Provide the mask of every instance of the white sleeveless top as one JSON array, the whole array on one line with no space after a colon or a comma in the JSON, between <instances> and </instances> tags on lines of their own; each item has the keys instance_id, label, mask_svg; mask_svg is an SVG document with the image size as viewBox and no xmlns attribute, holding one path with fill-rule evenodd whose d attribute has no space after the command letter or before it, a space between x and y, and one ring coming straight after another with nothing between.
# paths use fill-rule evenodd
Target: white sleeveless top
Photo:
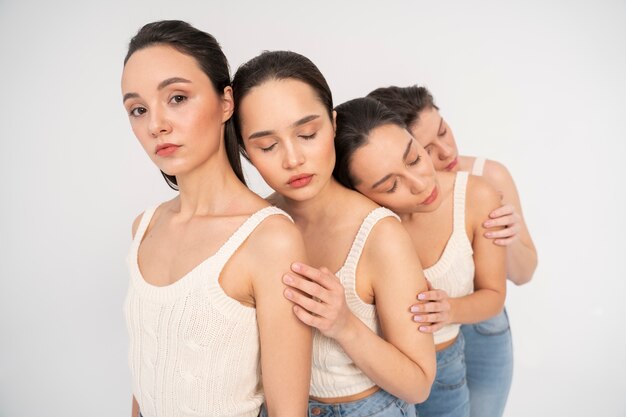
<instances>
[{"instance_id":1,"label":"white sleeveless top","mask_svg":"<svg viewBox=\"0 0 626 417\"><path fill-rule=\"evenodd\" d=\"M125 304L125 314L130 340L129 362L132 376L133 392L144 417L160 417L257 416L263 401L260 372L259 337L255 309L243 305L226 295L218 281L222 269L231 256L266 217L279 214L290 217L277 207L267 207L254 213L237 229L215 254L205 260L176 282L162 287L151 285L142 278L138 263L138 249L156 208L145 210L131 246L128 261L130 272L130 283Z\"/></svg>"},{"instance_id":2,"label":"white sleeveless top","mask_svg":"<svg viewBox=\"0 0 626 417\"><path fill-rule=\"evenodd\" d=\"M310 395L321 398L331 398L352 395L365 391L375 385L355 364L335 340L324 336L318 330L314 328L313 339L312 372ZM381 334L376 310L374 305L363 302L356 292L356 271L359 260L369 234L378 221L387 217L394 217L399 220L398 216L386 208L379 207L368 214L361 225L344 264L336 274L344 287L347 305L353 314L377 334Z\"/></svg>"},{"instance_id":3,"label":"white sleeveless top","mask_svg":"<svg viewBox=\"0 0 626 417\"><path fill-rule=\"evenodd\" d=\"M472 166L472 169L471 174L477 176L482 176L483 174L484 166L486 159L481 157L476 157Z\"/></svg>"},{"instance_id":4,"label":"white sleeveless top","mask_svg":"<svg viewBox=\"0 0 626 417\"><path fill-rule=\"evenodd\" d=\"M472 293L473 289L475 269L472 246L465 228L465 201L468 172L457 172L454 187L453 231L439 260L432 266L424 270L424 274L431 283L433 287L445 290L450 297L461 297ZM458 335L460 324L453 323L445 326L434 334L434 341L436 345L453 339Z\"/></svg>"}]
</instances>

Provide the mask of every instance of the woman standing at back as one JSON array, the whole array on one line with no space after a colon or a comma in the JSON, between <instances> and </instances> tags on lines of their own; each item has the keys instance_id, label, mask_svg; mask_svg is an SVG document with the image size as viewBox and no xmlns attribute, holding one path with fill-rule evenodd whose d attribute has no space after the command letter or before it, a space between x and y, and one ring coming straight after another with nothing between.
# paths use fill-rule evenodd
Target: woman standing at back
<instances>
[{"instance_id":1,"label":"woman standing at back","mask_svg":"<svg viewBox=\"0 0 626 417\"><path fill-rule=\"evenodd\" d=\"M470 393L466 383L463 335L460 331L460 324L476 323L497 315L502 309L505 297L505 253L503 248L492 244L484 235L483 218L500 203L495 190L482 179L462 173L436 172L426 152L410 134L400 118L377 100L360 97L337 106L336 163L334 175L339 182L360 192L383 206L390 208L399 215L415 246L417 256L425 267L424 273L433 287L444 289L419 293L418 299L431 302L412 306L421 310L418 321L423 332L434 333L437 355L437 374L429 398L424 403L415 405L420 417L470 417ZM445 303L448 307L444 318L428 310L436 303Z\"/></svg>"},{"instance_id":2,"label":"woman standing at back","mask_svg":"<svg viewBox=\"0 0 626 417\"><path fill-rule=\"evenodd\" d=\"M311 332L293 314L290 303L284 299L282 277L293 261L306 259L301 236L287 215L260 198L245 186L230 119L234 106L227 61L214 37L180 21L161 21L145 25L130 42L122 77L123 100L135 135L146 152L178 195L171 200L146 210L133 224L133 241L128 259L131 277L125 309L130 340L130 363L133 382L133 417L140 411L144 417L203 416L257 416L265 396L271 416L305 416L310 372Z\"/></svg>"},{"instance_id":3,"label":"woman standing at back","mask_svg":"<svg viewBox=\"0 0 626 417\"><path fill-rule=\"evenodd\" d=\"M537 253L523 217L520 199L513 179L505 166L498 162L478 157L460 155L452 130L440 114L432 95L426 88L417 86L401 87L393 86L374 90L368 96L380 101L401 117L411 133L428 152L436 170L451 172L464 171L482 177L501 194L503 205L492 212L484 219L485 237L492 239L493 243L507 248L507 279L519 286L530 281L537 265ZM468 385L470 390L472 417L497 417L503 414L512 380L513 368L513 349L508 317L505 308L499 315L480 323L462 326L465 342ZM446 308L445 303L435 303L432 308ZM500 231L492 228L503 226Z\"/></svg>"},{"instance_id":4,"label":"woman standing at back","mask_svg":"<svg viewBox=\"0 0 626 417\"><path fill-rule=\"evenodd\" d=\"M424 401L428 396L434 376L435 364L432 336L417 331L408 309L416 293L427 289L423 274L409 237L395 215L356 192L343 187L332 176L335 159L334 141L335 123L330 89L316 66L304 56L292 52L275 51L261 54L240 67L233 80L236 106L234 120L242 150L275 192L270 198L272 202L289 213L302 233L311 265L295 264L294 271L305 276L308 280L289 274L283 278L291 288L284 295L295 303L294 310L299 319L314 328L310 416L414 416L413 403Z\"/></svg>"}]
</instances>

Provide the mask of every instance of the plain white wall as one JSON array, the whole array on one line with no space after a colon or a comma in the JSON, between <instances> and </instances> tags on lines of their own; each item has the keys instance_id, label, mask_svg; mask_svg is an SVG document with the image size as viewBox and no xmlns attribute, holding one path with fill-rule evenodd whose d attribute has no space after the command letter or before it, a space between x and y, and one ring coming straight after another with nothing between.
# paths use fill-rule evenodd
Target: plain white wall
<instances>
[{"instance_id":1,"label":"plain white wall","mask_svg":"<svg viewBox=\"0 0 626 417\"><path fill-rule=\"evenodd\" d=\"M173 196L134 139L121 104L119 81L127 42L143 23L164 18L184 19L218 37L235 71L238 65L266 49L291 49L310 57L327 77L337 104L384 85L421 83L431 88L464 153L489 157L507 164L517 182L528 223L539 252L540 263L533 281L525 287L509 287L508 305L515 346L515 375L506 416L626 416L623 376L626 372L624 242L625 177L621 168L626 150L626 3L622 1L515 1L464 1L208 2L132 1L87 2L0 0L0 176L3 180L0 209L0 417L129 416L130 386L126 358L127 339L121 308L127 285L126 257L132 219L148 205ZM266 189L250 169L252 188L263 194Z\"/></svg>"}]
</instances>

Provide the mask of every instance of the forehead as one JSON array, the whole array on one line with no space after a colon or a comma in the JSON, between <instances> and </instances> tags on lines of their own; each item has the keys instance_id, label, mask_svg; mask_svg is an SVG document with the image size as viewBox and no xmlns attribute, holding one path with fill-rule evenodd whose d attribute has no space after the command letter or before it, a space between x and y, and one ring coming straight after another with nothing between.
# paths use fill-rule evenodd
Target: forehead
<instances>
[{"instance_id":1,"label":"forehead","mask_svg":"<svg viewBox=\"0 0 626 417\"><path fill-rule=\"evenodd\" d=\"M441 120L438 110L433 107L431 107L421 111L416 122L411 125L410 129L416 139L422 144L423 140L429 141L437 134Z\"/></svg>"},{"instance_id":2,"label":"forehead","mask_svg":"<svg viewBox=\"0 0 626 417\"><path fill-rule=\"evenodd\" d=\"M270 130L283 128L307 115L316 114L323 115L327 113L312 87L301 81L293 79L273 80L266 81L252 89L241 101L239 110L242 130L255 130L259 129Z\"/></svg>"},{"instance_id":3,"label":"forehead","mask_svg":"<svg viewBox=\"0 0 626 417\"><path fill-rule=\"evenodd\" d=\"M132 54L124 67L122 75L122 89L124 92L129 91L143 87L155 87L164 80L173 77L180 77L188 79L192 81L197 80L208 80L206 74L202 71L195 58L183 53L168 45L154 45L139 50Z\"/></svg>"},{"instance_id":4,"label":"forehead","mask_svg":"<svg viewBox=\"0 0 626 417\"><path fill-rule=\"evenodd\" d=\"M405 129L395 125L390 124L377 127L369 133L367 143L356 150L353 154L351 161L351 170L353 175L365 183L373 183L386 175L391 174L396 171L399 166L403 168L404 164L403 156L412 137Z\"/></svg>"}]
</instances>

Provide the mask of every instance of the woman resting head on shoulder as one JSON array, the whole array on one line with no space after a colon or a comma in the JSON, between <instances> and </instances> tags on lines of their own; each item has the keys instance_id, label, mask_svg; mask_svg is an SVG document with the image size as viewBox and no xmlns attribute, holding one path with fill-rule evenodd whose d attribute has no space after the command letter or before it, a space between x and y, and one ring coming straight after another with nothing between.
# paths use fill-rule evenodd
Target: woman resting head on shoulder
<instances>
[{"instance_id":1,"label":"woman resting head on shoulder","mask_svg":"<svg viewBox=\"0 0 626 417\"><path fill-rule=\"evenodd\" d=\"M310 413L316 415L340 411L342 415L401 416L415 415L411 403L424 401L428 396L434 375L435 362L432 335L417 331L408 308L417 292L428 289L408 235L394 214L360 194L341 185L332 177L335 161L334 137L336 128L330 89L317 67L307 58L294 52L274 51L261 54L241 66L233 79L236 106L234 118L238 139L243 153L258 170L264 179L276 192L269 199L291 215L303 236L310 264L297 264L293 270L308 279L287 273L283 281L291 287L284 295L294 303L294 312L301 321L314 328Z\"/></svg>"},{"instance_id":2,"label":"woman resting head on shoulder","mask_svg":"<svg viewBox=\"0 0 626 417\"><path fill-rule=\"evenodd\" d=\"M378 101L370 98L359 98L336 106L338 128L335 140L337 159L334 175L341 183L360 192L379 204L396 212L411 237L431 290L420 293L417 299L428 302L412 306L421 332L434 333L437 355L437 375L428 400L416 406L419 416L444 415L469 416L469 392L466 381L462 336L459 324L479 322L496 315L502 310L505 296L505 253L503 247L492 244L484 235L483 218L499 204L499 197L496 191L482 179L462 173L437 172L426 151L411 135L400 118Z\"/></svg>"},{"instance_id":3,"label":"woman resting head on shoulder","mask_svg":"<svg viewBox=\"0 0 626 417\"><path fill-rule=\"evenodd\" d=\"M368 97L376 99L402 118L409 131L427 151L437 171L457 172L462 171L481 176L501 194L503 204L492 212L484 221L487 229L485 236L493 241L495 245L507 246L507 278L518 286L530 281L537 265L537 253L523 217L520 198L513 179L506 167L497 161L460 154L452 129L441 115L432 95L429 90L422 86L413 85L408 87L389 87L379 88L369 93ZM500 230L490 230L497 226Z\"/></svg>"},{"instance_id":4,"label":"woman resting head on shoulder","mask_svg":"<svg viewBox=\"0 0 626 417\"><path fill-rule=\"evenodd\" d=\"M294 260L307 260L301 235L285 213L264 201L245 186L231 120L234 107L227 60L214 37L180 21L160 21L147 24L131 40L122 75L122 94L133 132L148 155L177 194L174 199L148 209L135 220L129 262L131 276L125 311L130 339L130 361L133 384L133 417L140 411L144 417L185 415L208 416L257 416L264 397L272 415L305 416L306 412L310 373L311 331L292 314L291 305L283 296L284 285L281 280Z\"/></svg>"}]
</instances>

